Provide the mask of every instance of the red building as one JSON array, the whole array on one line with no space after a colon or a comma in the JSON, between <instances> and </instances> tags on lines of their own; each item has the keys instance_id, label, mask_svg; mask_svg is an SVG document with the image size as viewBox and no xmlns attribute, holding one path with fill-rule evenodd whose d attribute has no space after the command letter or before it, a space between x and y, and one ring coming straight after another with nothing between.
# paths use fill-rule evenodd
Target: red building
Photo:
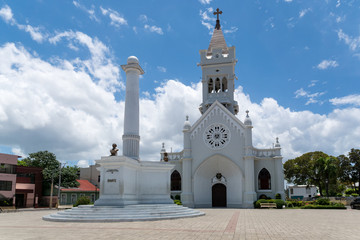
<instances>
[{"instance_id":1,"label":"red building","mask_svg":"<svg viewBox=\"0 0 360 240\"><path fill-rule=\"evenodd\" d=\"M16 166L16 190L15 195L16 199L15 201L16 207L37 207L40 200L42 196L42 180L43 182L42 173L42 168L32 167Z\"/></svg>"}]
</instances>

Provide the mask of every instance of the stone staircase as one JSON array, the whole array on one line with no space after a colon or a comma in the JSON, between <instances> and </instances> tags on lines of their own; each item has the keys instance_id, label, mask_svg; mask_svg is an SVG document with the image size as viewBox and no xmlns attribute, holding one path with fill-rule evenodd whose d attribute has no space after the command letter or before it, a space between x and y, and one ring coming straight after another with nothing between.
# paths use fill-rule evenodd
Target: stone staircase
<instances>
[{"instance_id":1,"label":"stone staircase","mask_svg":"<svg viewBox=\"0 0 360 240\"><path fill-rule=\"evenodd\" d=\"M149 221L182 218L194 217L206 215L204 213L197 210L173 204L142 204L138 205L128 205L124 207L103 206L81 205L77 207L52 214L43 217L43 220L49 221L66 222L119 222L142 221Z\"/></svg>"}]
</instances>

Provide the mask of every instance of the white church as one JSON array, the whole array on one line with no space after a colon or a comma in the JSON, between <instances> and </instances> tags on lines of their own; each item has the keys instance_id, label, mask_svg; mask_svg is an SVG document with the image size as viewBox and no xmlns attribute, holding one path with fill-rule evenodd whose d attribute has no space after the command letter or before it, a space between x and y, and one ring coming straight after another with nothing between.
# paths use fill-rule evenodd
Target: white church
<instances>
[{"instance_id":1,"label":"white church","mask_svg":"<svg viewBox=\"0 0 360 240\"><path fill-rule=\"evenodd\" d=\"M255 200L264 196L273 198L279 193L284 200L284 180L282 159L280 145L277 138L274 147L267 149L260 149L253 147L252 138L252 122L247 111L243 122L237 116L239 107L234 97L235 66L237 62L235 55L235 46L228 47L221 29L219 18L220 13L217 8L218 19L209 45L208 50L200 50L200 64L202 71L202 102L200 106L201 117L192 124L187 117L183 127L183 150L179 152L167 152L164 145L161 150L161 162L168 162L176 166L171 170L171 192L173 196L180 195L183 205L189 207L224 207L251 208Z\"/></svg>"}]
</instances>

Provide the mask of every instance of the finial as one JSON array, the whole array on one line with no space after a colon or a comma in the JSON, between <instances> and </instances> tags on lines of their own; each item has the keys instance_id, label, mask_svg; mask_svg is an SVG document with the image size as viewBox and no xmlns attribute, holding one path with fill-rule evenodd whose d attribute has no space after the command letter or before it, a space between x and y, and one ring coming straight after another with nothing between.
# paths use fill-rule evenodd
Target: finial
<instances>
[{"instance_id":1,"label":"finial","mask_svg":"<svg viewBox=\"0 0 360 240\"><path fill-rule=\"evenodd\" d=\"M279 138L277 136L276 139L276 143L279 143L279 140L278 142Z\"/></svg>"},{"instance_id":2,"label":"finial","mask_svg":"<svg viewBox=\"0 0 360 240\"><path fill-rule=\"evenodd\" d=\"M187 114L186 116L186 121L190 120L189 119L189 116Z\"/></svg>"},{"instance_id":3,"label":"finial","mask_svg":"<svg viewBox=\"0 0 360 240\"><path fill-rule=\"evenodd\" d=\"M212 14L217 15L217 17L215 29L219 30L220 28L220 24L219 15L223 13L222 12L221 10L220 12L218 7L216 10L217 11Z\"/></svg>"},{"instance_id":4,"label":"finial","mask_svg":"<svg viewBox=\"0 0 360 240\"><path fill-rule=\"evenodd\" d=\"M246 115L247 113L246 117L249 117L248 112L249 114L249 110L246 110Z\"/></svg>"},{"instance_id":5,"label":"finial","mask_svg":"<svg viewBox=\"0 0 360 240\"><path fill-rule=\"evenodd\" d=\"M163 150L165 147L165 143L163 141L162 146Z\"/></svg>"}]
</instances>

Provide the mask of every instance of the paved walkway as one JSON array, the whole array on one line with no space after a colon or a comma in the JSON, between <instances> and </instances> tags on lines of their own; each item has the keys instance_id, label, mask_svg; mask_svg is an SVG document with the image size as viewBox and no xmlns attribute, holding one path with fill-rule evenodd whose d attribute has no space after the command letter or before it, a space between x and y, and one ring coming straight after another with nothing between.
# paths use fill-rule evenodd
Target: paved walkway
<instances>
[{"instance_id":1,"label":"paved walkway","mask_svg":"<svg viewBox=\"0 0 360 240\"><path fill-rule=\"evenodd\" d=\"M45 239L113 239L144 239L149 240L153 239L180 240L194 239L198 240L205 239L283 239L349 239L353 240L360 239L360 210L329 210L253 209L198 209L205 212L205 216L201 217L171 220L140 222L96 223L68 223L43 221L41 217L57 210L35 211L24 211L13 213L0 213L0 240Z\"/></svg>"}]
</instances>

